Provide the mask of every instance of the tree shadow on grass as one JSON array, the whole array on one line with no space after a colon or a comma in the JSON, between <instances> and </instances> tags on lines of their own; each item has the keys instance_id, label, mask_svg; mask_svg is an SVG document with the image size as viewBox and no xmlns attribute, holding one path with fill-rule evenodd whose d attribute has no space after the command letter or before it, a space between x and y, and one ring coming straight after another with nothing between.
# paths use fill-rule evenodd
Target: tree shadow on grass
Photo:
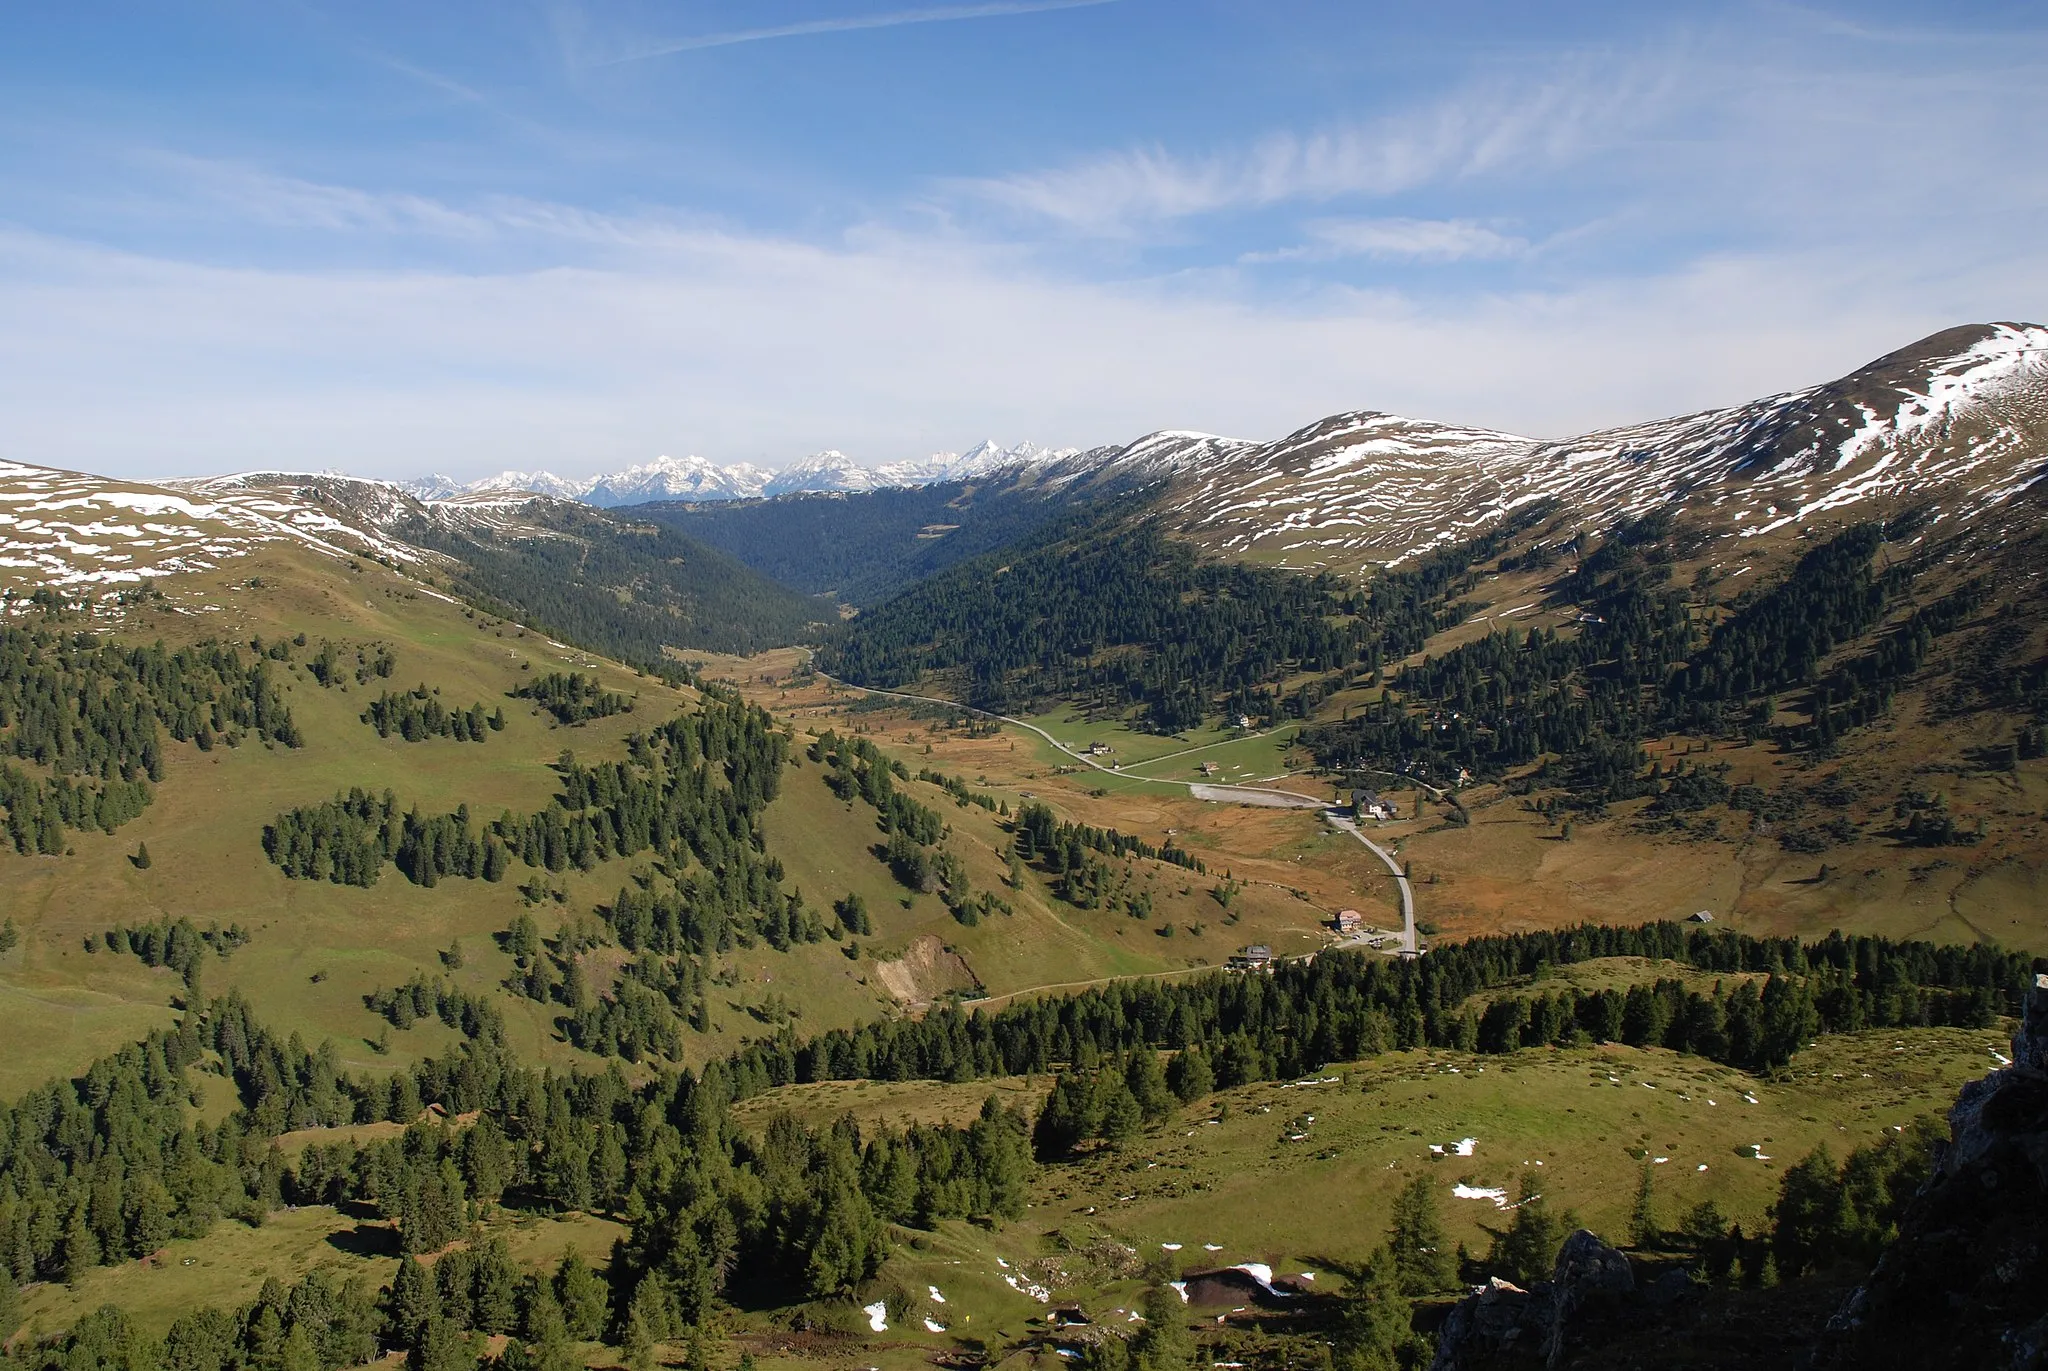
<instances>
[{"instance_id":1,"label":"tree shadow on grass","mask_svg":"<svg viewBox=\"0 0 2048 1371\"><path fill-rule=\"evenodd\" d=\"M350 1228L336 1231L327 1236L326 1241L329 1245L346 1254L359 1257L398 1257L401 1253L400 1236L396 1229L384 1223L359 1223Z\"/></svg>"}]
</instances>

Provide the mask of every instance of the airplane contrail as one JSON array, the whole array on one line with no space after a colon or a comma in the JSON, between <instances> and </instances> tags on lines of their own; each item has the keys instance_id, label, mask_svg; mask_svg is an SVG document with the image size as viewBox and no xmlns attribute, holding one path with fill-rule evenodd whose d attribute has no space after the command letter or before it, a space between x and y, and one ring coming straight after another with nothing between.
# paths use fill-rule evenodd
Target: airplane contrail
<instances>
[{"instance_id":1,"label":"airplane contrail","mask_svg":"<svg viewBox=\"0 0 2048 1371\"><path fill-rule=\"evenodd\" d=\"M1118 0L991 0L987 3L940 6L842 18L817 20L679 39L593 64L601 66L615 65L678 53L773 39L916 24L1025 14L1106 5Z\"/></svg>"}]
</instances>

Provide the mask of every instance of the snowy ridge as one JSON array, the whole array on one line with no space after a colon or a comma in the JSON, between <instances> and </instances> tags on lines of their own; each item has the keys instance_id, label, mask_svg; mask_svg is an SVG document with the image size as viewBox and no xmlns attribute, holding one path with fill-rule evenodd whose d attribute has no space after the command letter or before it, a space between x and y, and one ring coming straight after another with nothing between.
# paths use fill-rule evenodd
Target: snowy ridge
<instances>
[{"instance_id":1,"label":"snowy ridge","mask_svg":"<svg viewBox=\"0 0 2048 1371\"><path fill-rule=\"evenodd\" d=\"M369 554L402 564L423 564L429 556L381 532L378 528L278 486L280 480L346 481L345 477L287 478L276 473L150 485L0 461L0 575L51 588L113 587L180 572L212 570L267 543L294 542L336 557ZM410 497L383 483L350 482L377 489L365 493L375 506Z\"/></svg>"},{"instance_id":2,"label":"snowy ridge","mask_svg":"<svg viewBox=\"0 0 2048 1371\"><path fill-rule=\"evenodd\" d=\"M1101 460L1099 471L1133 468L1170 472L1176 481L1164 504L1190 531L1224 551L1278 556L1284 565L1400 564L1436 545L1456 541L1530 501L1554 497L1590 527L1654 509L1685 505L1723 532L1749 538L1822 517L1847 518L1855 507L1928 502L1935 520L1968 520L1995 511L2048 476L2048 327L1997 323L1950 329L1876 361L1838 382L1721 409L1550 442L1363 411L1330 417L1273 444L1236 444L1192 435L1156 434Z\"/></svg>"},{"instance_id":3,"label":"snowy ridge","mask_svg":"<svg viewBox=\"0 0 2048 1371\"><path fill-rule=\"evenodd\" d=\"M694 455L679 459L663 456L650 463L632 466L621 472L601 477L577 490L548 491L604 508L660 500L723 500L759 496L769 473L745 463L721 467Z\"/></svg>"},{"instance_id":4,"label":"snowy ridge","mask_svg":"<svg viewBox=\"0 0 2048 1371\"><path fill-rule=\"evenodd\" d=\"M0 579L29 586L112 587L174 572L212 569L265 543L291 541L332 556L366 555L421 570L441 559L405 542L402 530L420 520L471 530L537 529L524 512L555 499L609 505L867 490L997 476L1052 489L1115 489L1162 483L1158 508L1216 551L1299 567L1398 565L1440 545L1461 540L1529 502L1552 498L1588 532L1654 509L1685 508L1713 533L1738 540L1922 506L1933 521L1998 528L2028 516L2048 489L2048 326L2001 322L1952 328L1892 353L1836 381L1735 406L1551 441L1360 410L1331 416L1270 443L1172 429L1086 452L982 443L966 451L870 468L835 450L816 454L781 472L667 457L589 482L566 482L545 472L507 472L463 486L440 476L402 485L329 473L257 472L147 484L0 461Z\"/></svg>"},{"instance_id":5,"label":"snowy ridge","mask_svg":"<svg viewBox=\"0 0 2048 1371\"><path fill-rule=\"evenodd\" d=\"M184 572L212 571L267 544L293 543L336 558L371 557L414 574L434 570L448 559L407 542L406 531L421 521L466 531L532 534L543 529L525 514L551 499L524 491L483 490L424 500L406 486L330 473L254 472L144 484L0 461L0 582L83 591L107 589Z\"/></svg>"},{"instance_id":6,"label":"snowy ridge","mask_svg":"<svg viewBox=\"0 0 2048 1371\"><path fill-rule=\"evenodd\" d=\"M698 456L662 457L588 480L569 480L545 471L527 472L510 470L466 484L438 474L403 483L403 490L421 501L440 501L484 493L508 494L525 492L578 501L605 508L658 501L719 501L813 492L858 492L985 477L998 472L1049 465L1073 457L1078 449L1046 449L1027 441L1009 449L988 439L963 453L940 452L923 459L868 466L836 449L815 453L777 472L747 463L719 465Z\"/></svg>"}]
</instances>

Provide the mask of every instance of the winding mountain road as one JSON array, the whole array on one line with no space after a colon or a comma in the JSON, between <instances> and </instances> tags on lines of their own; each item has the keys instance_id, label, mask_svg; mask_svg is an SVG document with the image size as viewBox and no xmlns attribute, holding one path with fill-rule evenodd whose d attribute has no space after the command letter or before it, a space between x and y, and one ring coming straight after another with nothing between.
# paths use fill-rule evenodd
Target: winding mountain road
<instances>
[{"instance_id":1,"label":"winding mountain road","mask_svg":"<svg viewBox=\"0 0 2048 1371\"><path fill-rule=\"evenodd\" d=\"M1187 789L1196 798L1214 802L1317 809L1332 826L1348 833L1376 855L1396 880L1404 920L1398 950L1403 957L1420 955L1412 885L1394 854L1367 837L1354 820L1339 816L1334 809L1308 796L1255 785L1225 785L1134 776L1139 780ZM861 693L922 704L938 705L1027 730L1077 762L1108 775L1131 777L1135 774L1105 765L1067 746L1043 728L1026 721L940 698L855 685L813 668L814 675L834 685ZM1362 945L1363 940L1353 940L1339 946Z\"/></svg>"}]
</instances>

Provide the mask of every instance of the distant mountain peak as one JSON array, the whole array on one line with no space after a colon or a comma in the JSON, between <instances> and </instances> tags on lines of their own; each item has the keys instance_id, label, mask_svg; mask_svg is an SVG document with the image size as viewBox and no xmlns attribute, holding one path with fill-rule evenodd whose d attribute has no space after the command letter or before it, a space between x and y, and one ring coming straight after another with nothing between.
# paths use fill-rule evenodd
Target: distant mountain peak
<instances>
[{"instance_id":1,"label":"distant mountain peak","mask_svg":"<svg viewBox=\"0 0 2048 1371\"><path fill-rule=\"evenodd\" d=\"M527 472L507 470L429 498L445 498L456 493L505 493L525 491L567 499L579 499L589 490L591 483L566 479L546 471Z\"/></svg>"},{"instance_id":2,"label":"distant mountain peak","mask_svg":"<svg viewBox=\"0 0 2048 1371\"><path fill-rule=\"evenodd\" d=\"M1079 449L1046 449L1028 441L1010 449L988 438L962 453L938 452L929 457L870 466L836 448L815 452L778 471L746 463L718 464L696 455L662 456L598 477L574 482L547 472L507 471L466 484L438 474L403 483L401 488L420 500L446 500L471 495L526 491L608 507L663 501L715 501L799 493L860 492L982 477L997 471L1056 462L1075 456Z\"/></svg>"},{"instance_id":3,"label":"distant mountain peak","mask_svg":"<svg viewBox=\"0 0 2048 1371\"><path fill-rule=\"evenodd\" d=\"M568 481L546 472L508 472L463 486L435 475L405 487L421 500L526 490L607 507L665 500L700 502L809 493L856 493L1025 473L1046 487L1171 482L1167 503L1189 532L1227 551L1296 556L1310 566L1400 562L1532 500L1556 498L1595 521L1685 501L1707 500L1716 517L1747 537L1874 500L1923 498L1940 489L1943 519L1996 505L2044 479L2042 435L2048 432L2048 327L1996 321L1945 329L1876 359L1837 380L1736 406L1549 440L1365 409L1329 415L1269 443L1174 428L1086 452L985 439L964 450L870 466L838 449L819 450L780 470L666 455L590 481Z\"/></svg>"},{"instance_id":4,"label":"distant mountain peak","mask_svg":"<svg viewBox=\"0 0 2048 1371\"><path fill-rule=\"evenodd\" d=\"M2048 478L2048 327L1994 322L1944 330L1868 363L1838 380L1737 405L1549 441L1368 411L1331 415L1270 444L1242 444L1190 434L1156 433L1096 461L1097 470L1155 472L1175 478L1168 506L1196 536L1227 552L1259 554L1297 567L1400 563L1534 501L1553 499L1590 529L1654 509L1690 507L1716 529L1742 540L1827 520L1879 517L1889 507L1930 501L1936 520L1968 521Z\"/></svg>"}]
</instances>

